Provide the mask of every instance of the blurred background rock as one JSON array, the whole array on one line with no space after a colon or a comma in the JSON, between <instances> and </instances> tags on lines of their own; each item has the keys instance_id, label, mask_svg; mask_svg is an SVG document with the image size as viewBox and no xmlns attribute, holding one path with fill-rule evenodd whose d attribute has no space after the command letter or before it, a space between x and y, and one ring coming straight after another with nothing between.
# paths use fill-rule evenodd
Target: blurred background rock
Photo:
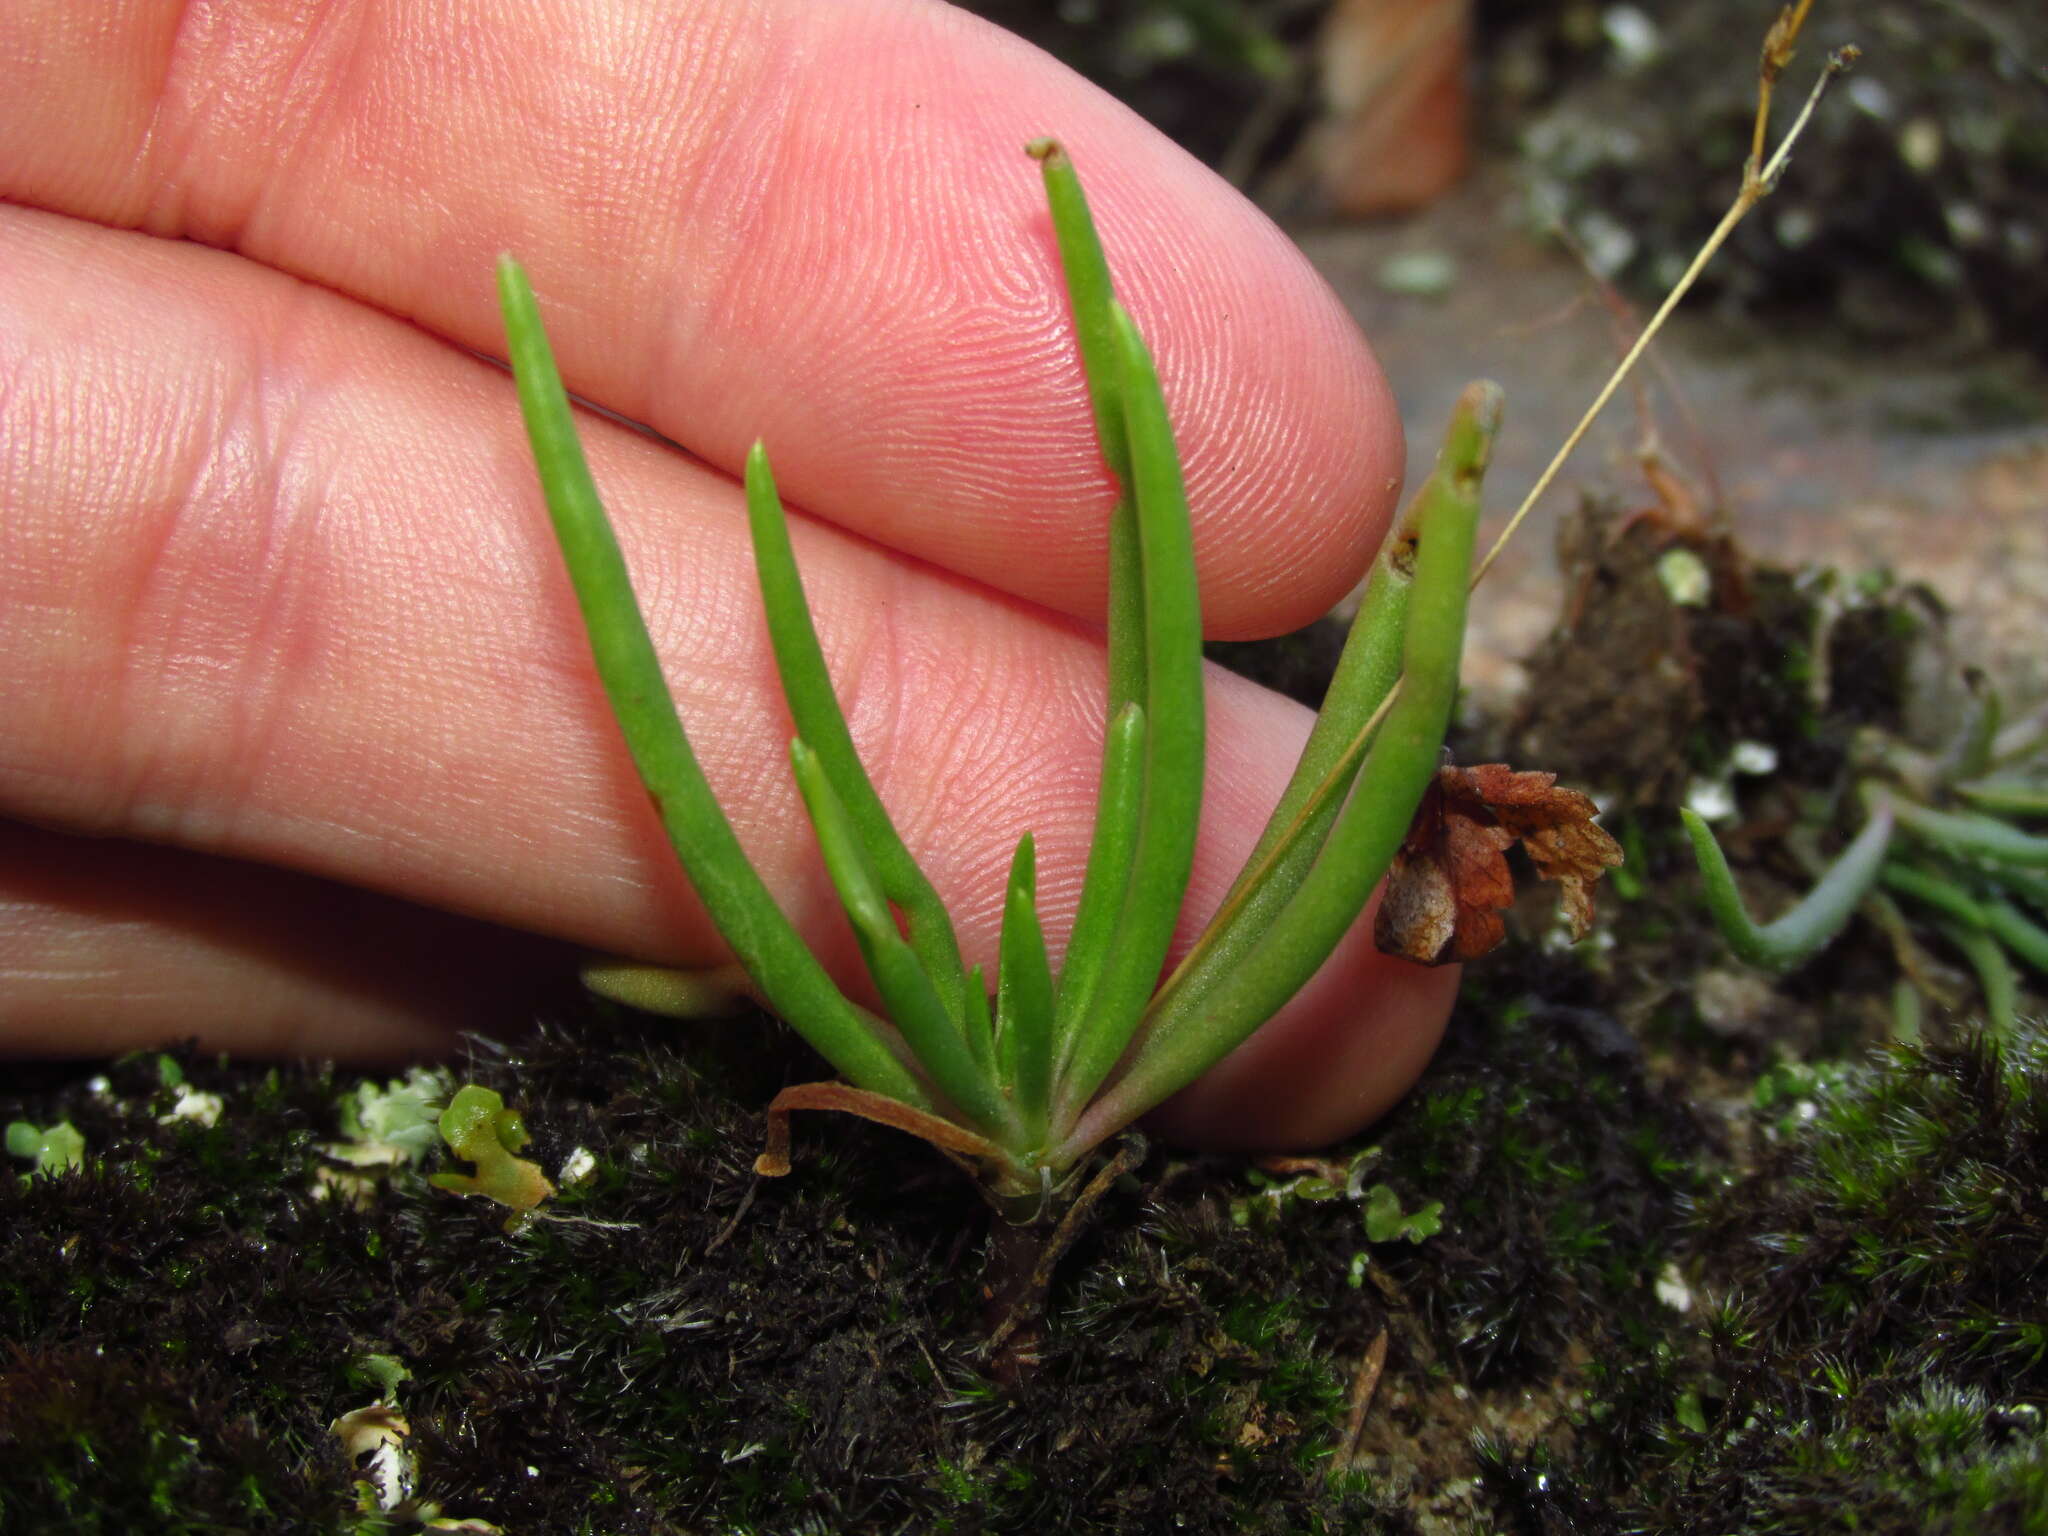
<instances>
[{"instance_id":1,"label":"blurred background rock","mask_svg":"<svg viewBox=\"0 0 2048 1536\"><path fill-rule=\"evenodd\" d=\"M974 0L972 8L1034 40L1117 94L1275 211L1290 218L1371 215L1412 209L1444 191L1474 158L1512 163L1526 221L1569 228L1596 270L1638 295L1662 291L1719 215L1748 146L1756 52L1778 0L1650 0L1612 5L1576 0ZM1742 232L1706 289L1713 301L1774 319L1825 319L1866 340L2018 345L2048 357L2048 7L2035 0L1821 0L1806 26L1804 64L1853 38L1867 59L1804 142L1794 183ZM1795 67L1787 85L1792 106L1810 77Z\"/></svg>"}]
</instances>

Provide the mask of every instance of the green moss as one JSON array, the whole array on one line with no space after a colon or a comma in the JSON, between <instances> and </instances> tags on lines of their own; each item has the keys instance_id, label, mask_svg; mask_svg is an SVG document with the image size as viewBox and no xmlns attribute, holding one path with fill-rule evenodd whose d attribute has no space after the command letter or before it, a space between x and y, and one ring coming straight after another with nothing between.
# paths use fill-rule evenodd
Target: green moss
<instances>
[{"instance_id":1,"label":"green moss","mask_svg":"<svg viewBox=\"0 0 2048 1536\"><path fill-rule=\"evenodd\" d=\"M1612 1019L1594 1009L1489 996L1483 970L1456 1014L1446 1047L1412 1100L1378 1134L1389 1182L1405 1209L1443 1201L1442 1232L1411 1250L1404 1244L1375 1254L1428 1315L1435 1344L1477 1383L1542 1380L1562 1365L1576 1342L1605 1338L1658 1308L1645 1279L1659 1272L1708 1146L1704 1130L1680 1102L1652 1082L1638 1047ZM1589 983L1559 965L1543 978L1544 992L1563 999Z\"/></svg>"},{"instance_id":2,"label":"green moss","mask_svg":"<svg viewBox=\"0 0 2048 1536\"><path fill-rule=\"evenodd\" d=\"M583 1021L575 1035L545 1035L519 1056L486 1054L463 1074L523 1106L534 1160L552 1172L573 1147L590 1149L598 1170L510 1236L496 1206L448 1198L407 1162L382 1171L348 1168L319 1150L337 1139L346 1084L303 1069L244 1071L184 1058L190 1083L226 1100L215 1128L160 1125L154 1065L117 1068L107 1092L53 1077L33 1099L37 1124L68 1115L104 1157L0 1195L0 1338L30 1352L0 1358L0 1529L244 1529L260 1505L276 1529L341 1529L356 1521L354 1480L327 1423L393 1392L410 1426L420 1499L520 1530L873 1530L1270 1531L1371 1529L1371 1500L1327 1492L1323 1473L1345 1392L1331 1312L1359 1306L1325 1237L1305 1268L1294 1245L1230 1227L1231 1162L1182 1170L1170 1201L1119 1192L1055 1290L1043 1365L1021 1397L991 1390L976 1352L986 1332L978 1274L990 1217L967 1187L910 1141L825 1116L802 1127L795 1177L756 1180L763 1079L815 1070L776 1033L699 1037L686 1057L670 1032ZM321 1168L374 1176L362 1210L321 1181ZM0 1096L0 1115L30 1112L29 1100ZM129 1173L153 1166L147 1192Z\"/></svg>"},{"instance_id":3,"label":"green moss","mask_svg":"<svg viewBox=\"0 0 2048 1536\"><path fill-rule=\"evenodd\" d=\"M1762 1151L1755 1171L1731 1182L1726 1152L1599 1009L1594 977L1524 951L1462 1005L1443 1054L1408 1105L1321 1170L1259 1176L1240 1159L1154 1159L1109 1199L1053 1286L1039 1371L1011 1394L982 1374L984 1208L913 1142L826 1116L804 1125L791 1179L754 1179L763 1079L808 1070L781 1036L581 1024L465 1069L524 1108L541 1167L586 1146L598 1169L514 1237L489 1203L450 1199L407 1164L381 1175L365 1210L314 1189L348 1084L300 1069L241 1071L184 1056L188 1084L226 1101L214 1129L163 1124L154 1061L116 1068L106 1093L55 1074L0 1100L0 1117L73 1122L97 1152L85 1166L0 1188L0 1517L6 1529L370 1529L329 1421L388 1394L409 1419L422 1499L517 1530L1407 1531L1417 1466L1483 1474L1474 1517L1506 1530L1901 1528L1898 1511L1925 1511L1932 1530L2025 1530L2040 1502L2048 1318L2031 1283L2048 1223L2048 1080L2040 1037L1890 1055L1873 1068L1773 1076L1743 1131ZM1383 1330L1389 1339L1371 1452L1352 1474L1330 1478L1358 1362ZM1442 1200L1442 1230L1419 1243L1370 1241L1365 1197L1383 1184L1405 1214ZM1510 1434L1471 1405L1554 1402L1553 1417ZM1688 1314L1659 1301L1653 1284L1676 1261L1695 1290Z\"/></svg>"},{"instance_id":4,"label":"green moss","mask_svg":"<svg viewBox=\"0 0 2048 1536\"><path fill-rule=\"evenodd\" d=\"M1495 1443L1486 1456L1489 1488L1531 1530L1574 1510L1581 1530L2034 1532L2048 1530L2048 1348L2048 1308L2038 1284L2048 1205L2048 1036L2030 1026L2008 1040L1896 1049L1855 1068L1775 1076L1757 1095L1752 1131L1766 1149L1755 1172L1707 1192L1680 1249L1704 1300L1694 1321L1669 1328L1648 1348L1608 1363L1569 1458Z\"/></svg>"}]
</instances>

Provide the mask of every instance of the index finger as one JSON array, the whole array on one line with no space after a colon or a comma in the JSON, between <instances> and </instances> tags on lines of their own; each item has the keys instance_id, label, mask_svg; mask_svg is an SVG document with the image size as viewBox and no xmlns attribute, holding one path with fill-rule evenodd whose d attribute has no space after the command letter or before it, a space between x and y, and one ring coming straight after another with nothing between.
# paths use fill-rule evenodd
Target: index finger
<instances>
[{"instance_id":1,"label":"index finger","mask_svg":"<svg viewBox=\"0 0 2048 1536\"><path fill-rule=\"evenodd\" d=\"M1036 178L1020 146L1056 132L1081 163L1125 300L1154 343L1187 465L1209 631L1229 637L1291 629L1326 609L1362 569L1392 510L1399 430L1381 378L1341 306L1277 229L1233 191L1110 99L1032 48L935 0L672 0L643 6L461 7L414 0L194 5L173 0L57 0L0 17L0 56L32 63L0 104L0 195L87 219L220 245L404 316L467 347L501 351L490 280L494 255L512 249L535 277L572 390L656 429L729 473L763 437L791 500L850 529L1018 596L1094 621L1104 604L1107 479L1092 439Z\"/></svg>"}]
</instances>

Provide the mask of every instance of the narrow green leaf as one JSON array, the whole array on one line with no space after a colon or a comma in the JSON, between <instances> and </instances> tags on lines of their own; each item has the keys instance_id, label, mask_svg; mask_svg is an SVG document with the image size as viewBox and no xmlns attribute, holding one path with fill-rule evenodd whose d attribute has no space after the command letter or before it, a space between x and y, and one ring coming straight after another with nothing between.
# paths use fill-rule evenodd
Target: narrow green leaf
<instances>
[{"instance_id":1,"label":"narrow green leaf","mask_svg":"<svg viewBox=\"0 0 2048 1536\"><path fill-rule=\"evenodd\" d=\"M1499 391L1489 384L1470 386L1454 422L1445 460L1470 467L1454 477L1421 532L1405 637L1403 683L1374 739L1354 790L1306 877L1257 945L1196 1005L1155 1016L1126 1073L1080 1119L1059 1154L1063 1159L1115 1132L1214 1065L1284 1004L1316 972L1356 917L1388 866L1440 761L1443 737L1456 692L1484 454L1462 442L1467 433L1488 440L1498 429Z\"/></svg>"},{"instance_id":2,"label":"narrow green leaf","mask_svg":"<svg viewBox=\"0 0 2048 1536\"><path fill-rule=\"evenodd\" d=\"M1025 147L1042 175L1081 366L1103 459L1119 486L1110 517L1110 601L1106 623L1110 679L1105 717L1114 724L1124 710L1145 698L1145 596L1141 579L1137 505L1130 496L1130 451L1124 428L1123 378L1111 308L1116 292L1079 176L1055 139L1035 139ZM1094 842L1087 857L1087 876L1080 913L1104 912L1110 939L1131 877L1128 852L1115 857L1101 844L1121 833L1107 809L1117 802L1107 777L1115 750L1106 742ZM1074 1006L1092 995L1103 951L1086 947L1097 931L1077 918L1061 984L1061 1060L1079 1017Z\"/></svg>"},{"instance_id":3,"label":"narrow green leaf","mask_svg":"<svg viewBox=\"0 0 2048 1536\"><path fill-rule=\"evenodd\" d=\"M599 677L634 762L683 867L713 920L769 1007L791 1024L845 1077L862 1087L928 1110L931 1096L830 979L777 908L744 853L702 775L674 707L630 583L629 574L592 480L530 286L516 262L506 255L498 263L498 283L515 383L548 509L584 620Z\"/></svg>"},{"instance_id":4,"label":"narrow green leaf","mask_svg":"<svg viewBox=\"0 0 2048 1536\"><path fill-rule=\"evenodd\" d=\"M1956 784L1954 791L1982 811L2001 816L2048 817L2048 781L2037 775L2002 775Z\"/></svg>"},{"instance_id":5,"label":"narrow green leaf","mask_svg":"<svg viewBox=\"0 0 2048 1536\"><path fill-rule=\"evenodd\" d=\"M1484 476L1493 440L1485 433L1453 430L1435 469L1377 555L1365 594L1320 711L1289 782L1258 841L1214 917L1147 1008L1155 1021L1199 1006L1201 998L1255 946L1292 897L1320 851L1369 748L1375 717L1400 674L1416 538L1444 497L1458 494L1456 487Z\"/></svg>"},{"instance_id":6,"label":"narrow green leaf","mask_svg":"<svg viewBox=\"0 0 2048 1536\"><path fill-rule=\"evenodd\" d=\"M1996 739L2004 722L2002 698L1980 671L1969 669L1965 675L1970 694L1968 710L1961 730L1956 734L1943 777L1949 780L1978 778L1988 773L1994 753Z\"/></svg>"},{"instance_id":7,"label":"narrow green leaf","mask_svg":"<svg viewBox=\"0 0 2048 1536\"><path fill-rule=\"evenodd\" d=\"M892 1021L940 1090L981 1129L995 1134L1005 1129L1008 1119L993 1080L976 1059L960 1023L949 1015L916 955L900 934L877 873L816 752L800 737L792 740L790 752L793 771L814 827L825 867L838 893L867 966Z\"/></svg>"},{"instance_id":8,"label":"narrow green leaf","mask_svg":"<svg viewBox=\"0 0 2048 1536\"><path fill-rule=\"evenodd\" d=\"M1892 1038L1903 1043L1918 1042L1922 1037L1922 1007L1920 993L1911 981L1902 976L1894 983L1892 997Z\"/></svg>"},{"instance_id":9,"label":"narrow green leaf","mask_svg":"<svg viewBox=\"0 0 2048 1536\"><path fill-rule=\"evenodd\" d=\"M1129 889L1139 816L1142 809L1146 641L1139 530L1130 484L1130 462L1109 268L1072 160L1053 139L1041 139L1026 147L1040 165L1099 447L1120 488L1110 516L1108 545L1109 591L1106 631L1108 677L1105 740L1095 823L1080 900L1059 983L1053 1047L1056 1070L1064 1071L1116 933Z\"/></svg>"},{"instance_id":10,"label":"narrow green leaf","mask_svg":"<svg viewBox=\"0 0 2048 1536\"><path fill-rule=\"evenodd\" d=\"M1399 677L1412 573L1404 568L1412 557L1412 527L1421 525L1446 479L1440 469L1420 494L1403 529L1389 536L1388 547L1377 560L1321 708L1290 779L1232 892L1253 880L1271 855L1290 852L1312 854L1321 842L1315 831L1315 819L1332 817L1349 790L1363 756L1361 735Z\"/></svg>"},{"instance_id":11,"label":"narrow green leaf","mask_svg":"<svg viewBox=\"0 0 2048 1536\"><path fill-rule=\"evenodd\" d=\"M1146 722L1142 706L1135 702L1125 705L1110 722L1105 737L1095 825L1082 889L1058 985L1053 1060L1063 1065L1071 1056L1074 1040L1115 935L1128 883L1143 801Z\"/></svg>"},{"instance_id":12,"label":"narrow green leaf","mask_svg":"<svg viewBox=\"0 0 2048 1536\"><path fill-rule=\"evenodd\" d=\"M1995 894L1979 896L1931 871L1894 862L1885 864L1881 879L1887 887L1938 911L1953 924L1990 935L2009 952L2036 970L2048 973L2048 931L2030 920L2008 901Z\"/></svg>"},{"instance_id":13,"label":"narrow green leaf","mask_svg":"<svg viewBox=\"0 0 2048 1536\"><path fill-rule=\"evenodd\" d=\"M2048 748L2048 708L2036 708L2033 712L2004 726L1992 744L1990 770L1996 773L2016 771L2024 764L2039 757L2044 748Z\"/></svg>"},{"instance_id":14,"label":"narrow green leaf","mask_svg":"<svg viewBox=\"0 0 2048 1536\"><path fill-rule=\"evenodd\" d=\"M2018 987L2017 978L2009 958L1997 940L1987 932L1964 923L1943 918L1936 924L1976 971L1986 1004L1986 1021L1991 1032L2000 1036L2010 1035L2016 1023Z\"/></svg>"},{"instance_id":15,"label":"narrow green leaf","mask_svg":"<svg viewBox=\"0 0 2048 1536\"><path fill-rule=\"evenodd\" d=\"M639 1010L684 1019L700 1019L727 1016L739 1011L748 992L743 969L730 964L697 968L664 967L599 955L584 962L579 968L580 981L589 992Z\"/></svg>"},{"instance_id":16,"label":"narrow green leaf","mask_svg":"<svg viewBox=\"0 0 2048 1536\"><path fill-rule=\"evenodd\" d=\"M1027 153L1039 161L1091 403L1105 460L1121 481L1129 482L1130 464L1125 438L1119 346L1110 310L1115 296L1112 277L1083 189L1070 157L1055 139L1039 139L1027 145Z\"/></svg>"},{"instance_id":17,"label":"narrow green leaf","mask_svg":"<svg viewBox=\"0 0 2048 1536\"><path fill-rule=\"evenodd\" d=\"M2048 873L2036 870L2019 869L2008 865L2000 867L1996 873L1997 882L2005 889L2025 901L2044 917L2048 917Z\"/></svg>"},{"instance_id":18,"label":"narrow green leaf","mask_svg":"<svg viewBox=\"0 0 2048 1536\"><path fill-rule=\"evenodd\" d=\"M1044 1137L1052 1072L1053 984L1046 947L1036 909L1034 844L1028 834L1018 844L1008 880L1000 946L997 1029L1004 1076L1030 1144L1037 1146Z\"/></svg>"},{"instance_id":19,"label":"narrow green leaf","mask_svg":"<svg viewBox=\"0 0 2048 1536\"><path fill-rule=\"evenodd\" d=\"M1882 867L1879 878L1884 887L1936 909L1954 920L1976 929L1984 929L1988 926L1984 907L1971 895L1959 886L1928 871L1894 861L1887 861Z\"/></svg>"},{"instance_id":20,"label":"narrow green leaf","mask_svg":"<svg viewBox=\"0 0 2048 1536\"><path fill-rule=\"evenodd\" d=\"M1895 807L1900 824L1910 833L1941 850L1966 859L2030 869L2048 868L2048 837L2030 835L1992 817L1973 813L1943 812L1901 800Z\"/></svg>"},{"instance_id":21,"label":"narrow green leaf","mask_svg":"<svg viewBox=\"0 0 2048 1536\"><path fill-rule=\"evenodd\" d=\"M1772 970L1790 970L1815 954L1842 930L1883 869L1894 831L1895 804L1887 797L1873 803L1869 820L1805 898L1773 922L1761 926L1751 918L1713 833L1703 818L1686 808L1680 812L1694 849L1709 912L1732 951L1745 962Z\"/></svg>"},{"instance_id":22,"label":"narrow green leaf","mask_svg":"<svg viewBox=\"0 0 2048 1536\"><path fill-rule=\"evenodd\" d=\"M1126 704L1144 698L1146 637L1139 570L1141 560L1136 513L1130 486L1131 471L1123 395L1123 374L1112 311L1115 288L1081 183L1070 159L1055 140L1039 139L1027 146L1027 152L1039 161L1099 445L1106 463L1119 482L1120 493L1111 515L1109 535L1109 601L1106 631L1109 657L1108 715L1114 717Z\"/></svg>"},{"instance_id":23,"label":"narrow green leaf","mask_svg":"<svg viewBox=\"0 0 2048 1536\"><path fill-rule=\"evenodd\" d=\"M910 942L949 1015L964 1026L967 997L962 960L950 918L929 881L903 843L861 763L832 686L794 558L785 515L763 447L757 441L746 461L745 486L757 572L779 675L796 731L816 754L841 804L845 807L885 896L903 912Z\"/></svg>"},{"instance_id":24,"label":"narrow green leaf","mask_svg":"<svg viewBox=\"0 0 2048 1536\"><path fill-rule=\"evenodd\" d=\"M2048 975L2048 930L2034 923L2009 902L1995 898L1984 904L1985 925L1988 931L2012 953L2036 971Z\"/></svg>"},{"instance_id":25,"label":"narrow green leaf","mask_svg":"<svg viewBox=\"0 0 2048 1536\"><path fill-rule=\"evenodd\" d=\"M1189 877L1201 803L1204 742L1204 704L1199 599L1186 497L1166 406L1150 356L1128 316L1117 306L1113 311L1123 363L1123 389L1143 558L1141 573L1146 631L1144 799L1128 887L1117 929L1057 1089L1061 1120L1078 1113L1127 1046L1159 975Z\"/></svg>"},{"instance_id":26,"label":"narrow green leaf","mask_svg":"<svg viewBox=\"0 0 2048 1536\"><path fill-rule=\"evenodd\" d=\"M969 968L966 977L966 1034L970 1048L981 1070L1000 1085L1008 1081L998 1070L994 1026L983 969L979 964Z\"/></svg>"}]
</instances>

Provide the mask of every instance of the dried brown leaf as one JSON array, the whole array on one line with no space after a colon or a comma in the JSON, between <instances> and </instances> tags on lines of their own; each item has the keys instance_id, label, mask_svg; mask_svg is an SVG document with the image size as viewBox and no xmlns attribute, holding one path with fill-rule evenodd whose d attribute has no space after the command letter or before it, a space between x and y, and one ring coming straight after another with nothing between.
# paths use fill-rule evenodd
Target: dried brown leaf
<instances>
[{"instance_id":1,"label":"dried brown leaf","mask_svg":"<svg viewBox=\"0 0 2048 1536\"><path fill-rule=\"evenodd\" d=\"M768 1105L766 1144L753 1165L757 1176L780 1177L789 1174L790 1116L797 1111L836 1111L873 1121L924 1139L950 1155L993 1162L1002 1159L1002 1151L988 1140L952 1122L889 1097L840 1082L830 1081L787 1086Z\"/></svg>"},{"instance_id":2,"label":"dried brown leaf","mask_svg":"<svg viewBox=\"0 0 2048 1536\"><path fill-rule=\"evenodd\" d=\"M1559 883L1563 910L1575 939L1585 937L1593 917L1592 887L1605 869L1622 863L1621 847L1593 821L1597 809L1587 795L1557 787L1553 773L1516 771L1503 764L1442 767L1420 804L1408 834L1393 860L1375 926L1376 944L1382 951L1432 965L1475 959L1498 945L1505 935L1500 913L1513 903L1515 886L1504 853L1519 840L1541 878Z\"/></svg>"}]
</instances>

